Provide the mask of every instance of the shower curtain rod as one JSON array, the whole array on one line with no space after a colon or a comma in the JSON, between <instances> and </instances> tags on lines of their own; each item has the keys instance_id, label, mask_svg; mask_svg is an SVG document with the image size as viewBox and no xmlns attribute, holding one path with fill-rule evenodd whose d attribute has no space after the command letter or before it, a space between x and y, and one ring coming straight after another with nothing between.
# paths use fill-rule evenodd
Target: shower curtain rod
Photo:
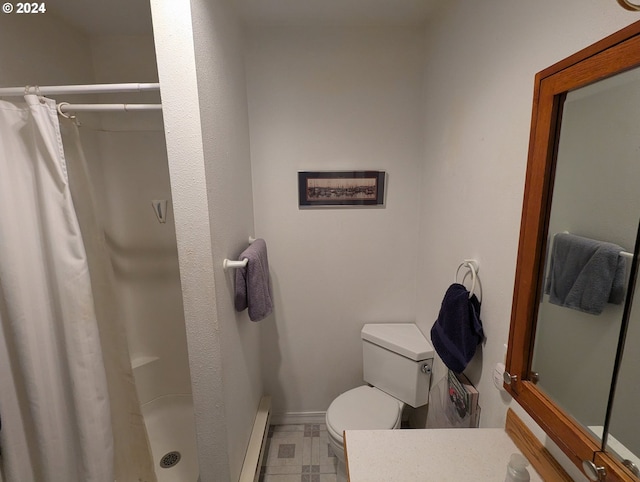
<instances>
[{"instance_id":1,"label":"shower curtain rod","mask_svg":"<svg viewBox=\"0 0 640 482\"><path fill-rule=\"evenodd\" d=\"M161 88L159 83L121 83L119 84L99 84L77 85L45 86L38 86L12 87L0 88L0 96L22 96L26 94L55 95L58 94L95 94L118 93L132 92L157 91Z\"/></svg>"},{"instance_id":2,"label":"shower curtain rod","mask_svg":"<svg viewBox=\"0 0 640 482\"><path fill-rule=\"evenodd\" d=\"M60 103L57 108L61 114L76 112L121 112L144 111L162 111L162 104L76 104Z\"/></svg>"}]
</instances>

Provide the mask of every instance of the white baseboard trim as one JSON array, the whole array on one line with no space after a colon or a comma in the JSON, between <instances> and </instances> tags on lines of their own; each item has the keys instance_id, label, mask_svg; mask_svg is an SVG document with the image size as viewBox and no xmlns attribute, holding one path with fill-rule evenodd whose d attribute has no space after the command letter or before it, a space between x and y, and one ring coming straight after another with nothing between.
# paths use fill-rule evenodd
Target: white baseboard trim
<instances>
[{"instance_id":1,"label":"white baseboard trim","mask_svg":"<svg viewBox=\"0 0 640 482\"><path fill-rule=\"evenodd\" d=\"M325 423L325 418L326 412L295 412L273 413L271 417L271 424L275 425L298 424L321 424Z\"/></svg>"},{"instance_id":2,"label":"white baseboard trim","mask_svg":"<svg viewBox=\"0 0 640 482\"><path fill-rule=\"evenodd\" d=\"M260 402L253 427L240 476L239 482L258 482L266 445L265 442L267 438L269 429L270 422L271 396L263 396Z\"/></svg>"}]
</instances>

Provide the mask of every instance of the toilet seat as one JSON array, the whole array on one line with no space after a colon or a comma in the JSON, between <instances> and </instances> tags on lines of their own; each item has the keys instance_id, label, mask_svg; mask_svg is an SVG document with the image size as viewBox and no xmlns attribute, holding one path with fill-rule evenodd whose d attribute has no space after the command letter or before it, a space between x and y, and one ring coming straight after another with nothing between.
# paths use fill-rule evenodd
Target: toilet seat
<instances>
[{"instance_id":1,"label":"toilet seat","mask_svg":"<svg viewBox=\"0 0 640 482\"><path fill-rule=\"evenodd\" d=\"M343 393L334 400L329 407L326 414L327 429L331 437L337 442L342 443L344 430L380 430L393 429L400 426L403 403L378 389L370 386L361 386Z\"/></svg>"}]
</instances>

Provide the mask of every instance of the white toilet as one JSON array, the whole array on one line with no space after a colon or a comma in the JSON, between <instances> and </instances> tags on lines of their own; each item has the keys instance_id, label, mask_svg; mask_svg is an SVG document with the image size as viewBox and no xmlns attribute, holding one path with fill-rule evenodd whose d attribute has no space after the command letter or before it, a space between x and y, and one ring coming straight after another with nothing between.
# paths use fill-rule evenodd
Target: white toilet
<instances>
[{"instance_id":1,"label":"white toilet","mask_svg":"<svg viewBox=\"0 0 640 482\"><path fill-rule=\"evenodd\" d=\"M326 413L326 424L329 436L329 443L339 462L338 467L339 475L344 473L345 457L343 435L343 430L370 430L393 429L400 427L403 407L407 404L415 408L428 404L428 400L434 351L432 346L414 323L385 323L383 324L365 324L361 332L363 351L364 381L369 384L352 389L338 396L331 404Z\"/></svg>"}]
</instances>

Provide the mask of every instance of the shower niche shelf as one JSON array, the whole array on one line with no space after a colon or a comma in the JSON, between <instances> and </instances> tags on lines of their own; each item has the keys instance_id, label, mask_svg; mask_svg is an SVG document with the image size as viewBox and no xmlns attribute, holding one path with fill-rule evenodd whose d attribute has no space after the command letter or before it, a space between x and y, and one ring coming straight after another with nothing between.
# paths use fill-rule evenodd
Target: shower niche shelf
<instances>
[{"instance_id":1,"label":"shower niche shelf","mask_svg":"<svg viewBox=\"0 0 640 482\"><path fill-rule=\"evenodd\" d=\"M153 363L157 361L159 361L159 357L153 356L140 356L138 357L134 357L132 360L131 364L133 369L136 370L134 369L140 368Z\"/></svg>"}]
</instances>

